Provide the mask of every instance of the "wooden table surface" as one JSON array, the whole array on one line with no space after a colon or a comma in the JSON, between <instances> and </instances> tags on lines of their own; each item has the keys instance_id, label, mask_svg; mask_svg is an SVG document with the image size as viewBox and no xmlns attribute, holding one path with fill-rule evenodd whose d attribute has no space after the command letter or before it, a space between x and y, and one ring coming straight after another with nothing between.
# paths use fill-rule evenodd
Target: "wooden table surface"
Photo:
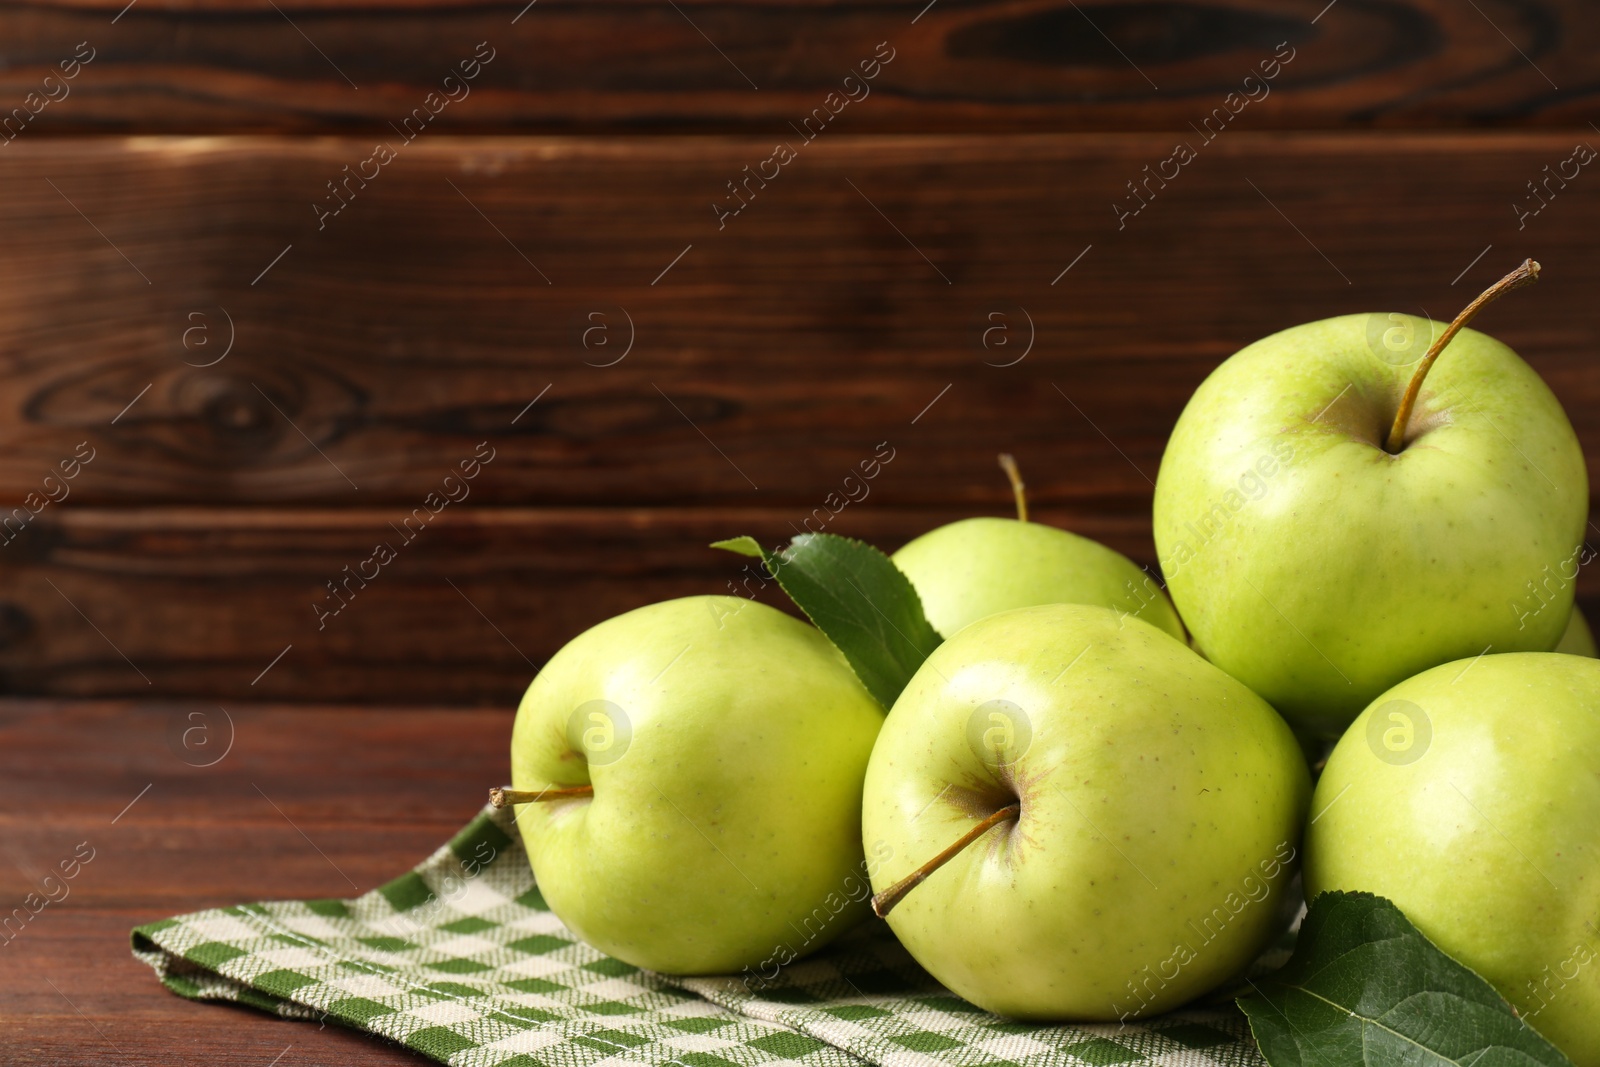
<instances>
[{"instance_id":1,"label":"wooden table surface","mask_svg":"<svg viewBox=\"0 0 1600 1067\"><path fill-rule=\"evenodd\" d=\"M186 1001L164 990L151 970L129 953L129 930L137 924L188 911L267 898L350 897L374 887L422 859L479 809L488 786L506 779L510 711L259 706L219 709L201 704L7 700L0 706L0 914L8 914L75 850L94 856L69 883L69 895L47 906L0 948L0 1060L9 1065L113 1064L117 1065L238 1064L285 1067L426 1063L405 1049L346 1031L274 1019L248 1009ZM189 765L215 758L169 744L169 736L190 727L208 729L220 759L209 768Z\"/></svg>"}]
</instances>

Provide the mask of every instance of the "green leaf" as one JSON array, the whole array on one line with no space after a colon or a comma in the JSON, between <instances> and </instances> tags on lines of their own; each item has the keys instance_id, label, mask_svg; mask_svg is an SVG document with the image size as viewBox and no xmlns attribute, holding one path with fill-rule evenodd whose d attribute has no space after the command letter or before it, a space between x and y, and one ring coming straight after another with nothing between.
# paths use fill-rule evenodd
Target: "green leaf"
<instances>
[{"instance_id":1,"label":"green leaf","mask_svg":"<svg viewBox=\"0 0 1600 1067\"><path fill-rule=\"evenodd\" d=\"M755 538L748 536L740 536L733 538L713 542L710 547L729 551L746 556L765 560L767 555Z\"/></svg>"},{"instance_id":2,"label":"green leaf","mask_svg":"<svg viewBox=\"0 0 1600 1067\"><path fill-rule=\"evenodd\" d=\"M789 547L769 554L751 537L739 537L713 543L714 547L762 559L785 593L841 652L865 687L886 708L890 707L921 664L943 640L926 620L919 597L911 583L886 555L867 543L829 534L803 534L794 538Z\"/></svg>"},{"instance_id":3,"label":"green leaf","mask_svg":"<svg viewBox=\"0 0 1600 1067\"><path fill-rule=\"evenodd\" d=\"M1271 1067L1382 1067L1386 1065L1461 1065L1465 1067L1572 1067L1567 1057L1529 1026L1486 981L1430 943L1389 900L1367 893L1328 892L1317 896L1304 920L1294 955L1283 969L1253 983L1257 994L1239 999L1263 1054Z\"/></svg>"}]
</instances>

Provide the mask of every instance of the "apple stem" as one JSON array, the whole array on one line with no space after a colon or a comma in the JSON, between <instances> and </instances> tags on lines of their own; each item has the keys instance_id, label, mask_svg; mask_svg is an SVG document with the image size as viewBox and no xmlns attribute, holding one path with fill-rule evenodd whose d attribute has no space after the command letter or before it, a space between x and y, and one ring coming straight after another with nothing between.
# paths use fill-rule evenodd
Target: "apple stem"
<instances>
[{"instance_id":1,"label":"apple stem","mask_svg":"<svg viewBox=\"0 0 1600 1067\"><path fill-rule=\"evenodd\" d=\"M489 792L491 804L497 808L504 808L513 805L582 797L591 797L594 791L592 784L567 787L551 787L538 791L524 791L516 790L508 786L491 788Z\"/></svg>"},{"instance_id":2,"label":"apple stem","mask_svg":"<svg viewBox=\"0 0 1600 1067\"><path fill-rule=\"evenodd\" d=\"M872 910L880 918L884 917L912 890L961 851L997 824L1020 816L1020 801L999 809L972 827L958 840L904 878L872 898Z\"/></svg>"},{"instance_id":3,"label":"apple stem","mask_svg":"<svg viewBox=\"0 0 1600 1067\"><path fill-rule=\"evenodd\" d=\"M1531 259L1527 260L1484 291L1459 313L1434 342L1422 360L1410 381L1399 408L1385 444L1385 449L1391 454L1398 454L1403 448L1407 426L1424 380L1437 358L1458 332L1470 322L1482 308L1506 293L1533 283L1539 279L1540 265Z\"/></svg>"},{"instance_id":4,"label":"apple stem","mask_svg":"<svg viewBox=\"0 0 1600 1067\"><path fill-rule=\"evenodd\" d=\"M1024 523L1028 521L1027 506L1024 483L1014 457L1008 453L1001 453L998 458L999 465L1008 477L1015 497L1018 520Z\"/></svg>"}]
</instances>

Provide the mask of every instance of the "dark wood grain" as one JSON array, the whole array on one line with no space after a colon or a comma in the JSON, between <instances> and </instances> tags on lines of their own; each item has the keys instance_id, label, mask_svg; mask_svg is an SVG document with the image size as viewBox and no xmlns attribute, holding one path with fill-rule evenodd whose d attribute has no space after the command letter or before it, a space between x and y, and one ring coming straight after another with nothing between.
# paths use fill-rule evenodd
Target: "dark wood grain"
<instances>
[{"instance_id":1,"label":"dark wood grain","mask_svg":"<svg viewBox=\"0 0 1600 1067\"><path fill-rule=\"evenodd\" d=\"M311 206L327 179L371 150L364 141L254 139L33 142L4 157L0 261L0 499L15 506L85 440L96 454L59 507L112 502L414 507L484 441L496 458L470 486L472 505L815 507L885 441L902 455L875 486L876 501L901 508L990 499L995 451L1017 450L1042 505L1128 509L1147 499L1168 430L1195 385L1230 352L1274 330L1337 313L1397 309L1449 317L1479 287L1528 254L1545 263L1542 285L1495 307L1482 323L1530 359L1563 399L1592 457L1600 455L1600 325L1591 313L1591 246L1600 204L1585 170L1519 230L1526 184L1596 134L1272 135L1237 131L1220 136L1120 229L1114 205L1136 206L1124 184L1172 152L1169 135L820 138L720 230L711 206L724 181L772 151L766 141L745 139L420 139L319 231Z\"/></svg>"},{"instance_id":2,"label":"dark wood grain","mask_svg":"<svg viewBox=\"0 0 1600 1067\"><path fill-rule=\"evenodd\" d=\"M418 1064L428 1062L398 1047L343 1030L281 1021L244 1009L187 1002L165 991L149 968L129 955L128 932L135 925L187 911L263 899L355 896L418 863L480 808L487 786L505 779L510 718L505 712L367 710L322 706L234 709L232 747L224 759L204 769L184 763L168 746L169 727L195 710L221 721L212 705L0 703L0 834L7 862L0 864L0 904L8 912L82 841L95 850L63 899L47 907L0 950L0 1042L7 1065L38 1067L89 1064L151 1065L240 1063L266 1065L292 1046L280 1065Z\"/></svg>"},{"instance_id":3,"label":"dark wood grain","mask_svg":"<svg viewBox=\"0 0 1600 1067\"><path fill-rule=\"evenodd\" d=\"M448 511L407 545L388 524L389 514L362 510L281 513L250 509L63 509L39 543L49 547L0 570L0 675L8 692L72 694L177 694L222 704L265 699L389 703L441 702L513 707L540 664L580 631L622 611L676 596L738 592L787 608L786 599L748 577L745 559L706 547L714 540L747 532L777 544L804 526L861 537L890 550L936 524L973 513L1005 514L1010 502L996 469L988 508L933 511L877 508L871 500L851 505L825 526L808 512L716 509L579 511L485 508ZM1154 558L1144 515L1071 515L1047 509L1042 514L1145 560ZM398 556L369 583L346 582L379 542L394 545Z\"/></svg>"},{"instance_id":4,"label":"dark wood grain","mask_svg":"<svg viewBox=\"0 0 1600 1067\"><path fill-rule=\"evenodd\" d=\"M416 0L228 4L143 1L118 18L126 0L17 4L0 8L1 98L16 104L84 40L97 55L63 100L42 110L27 136L70 131L382 131L413 109L482 40L499 53L471 96L440 114L438 126L460 131L745 130L777 135L807 114L885 40L897 53L866 99L839 118L853 132L1182 129L1222 102L1283 41L1298 53L1250 122L1272 128L1359 126L1416 128L1472 124L1581 124L1591 117L1600 80L1592 60L1600 35L1600 11L1580 0L1367 0L1272 2L1268 0L1096 0L1075 5L1064 0L836 0L688 0L675 6L646 0L552 0L475 3Z\"/></svg>"},{"instance_id":5,"label":"dark wood grain","mask_svg":"<svg viewBox=\"0 0 1600 1067\"><path fill-rule=\"evenodd\" d=\"M1111 203L1122 184L1170 150L1163 135L821 138L719 231L709 193L764 150L756 139L421 139L319 232L308 198L363 142L266 139L34 141L6 157L0 257L0 501L0 683L12 693L511 704L538 662L602 617L664 597L722 590L738 566L703 545L744 529L772 541L820 521L891 547L942 520L1008 509L994 454L1018 454L1038 510L1149 563L1148 503L1167 433L1195 385L1236 347L1299 321L1366 309L1425 310L1442 317L1524 254L1544 262L1544 282L1494 307L1481 324L1519 349L1561 396L1592 459L1600 453L1600 381L1587 266L1600 207L1581 174L1520 230L1512 206L1528 181L1570 154L1573 134L1274 135L1222 135L1121 229ZM430 527L321 629L316 605L384 540L399 542L408 516ZM603 310L617 346L632 321L633 350L580 343L591 310ZM236 328L236 348L210 368L224 340L224 310ZM982 343L997 314L1009 333Z\"/></svg>"},{"instance_id":6,"label":"dark wood grain","mask_svg":"<svg viewBox=\"0 0 1600 1067\"><path fill-rule=\"evenodd\" d=\"M746 532L775 545L805 527L862 538L889 550L941 523L974 514L1008 514L1011 502L995 471L984 504L933 509L881 508L868 499L827 522L800 510L668 509L575 510L484 508L447 511L408 546L391 530L386 512L237 509L64 509L52 519L40 550L0 568L0 681L8 692L78 696L177 695L227 708L267 700L414 704L431 702L513 708L538 668L570 638L613 615L666 598L739 592L792 612L785 597L754 579L742 558L708 548L710 541ZM1033 516L1110 544L1144 565L1154 562L1147 511L1068 511L1046 507ZM398 557L364 585L343 568L358 568L379 542L395 545ZM1580 594L1599 594L1590 568L1579 575Z\"/></svg>"}]
</instances>

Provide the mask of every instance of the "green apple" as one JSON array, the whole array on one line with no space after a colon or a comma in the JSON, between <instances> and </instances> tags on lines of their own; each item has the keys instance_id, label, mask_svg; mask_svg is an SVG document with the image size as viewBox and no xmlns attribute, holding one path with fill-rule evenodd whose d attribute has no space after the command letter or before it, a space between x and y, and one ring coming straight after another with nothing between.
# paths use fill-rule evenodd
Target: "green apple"
<instances>
[{"instance_id":1,"label":"green apple","mask_svg":"<svg viewBox=\"0 0 1600 1067\"><path fill-rule=\"evenodd\" d=\"M1079 603L1109 607L1150 623L1182 640L1184 628L1166 595L1154 579L1125 556L1097 542L1059 528L1034 522L995 517L974 517L941 526L912 540L890 557L916 588L929 622L941 635L951 636L976 619L1010 609L1056 603Z\"/></svg>"},{"instance_id":2,"label":"green apple","mask_svg":"<svg viewBox=\"0 0 1600 1067\"><path fill-rule=\"evenodd\" d=\"M1562 653L1594 658L1600 655L1591 631L1581 611L1575 607L1572 612L1567 627L1554 651Z\"/></svg>"},{"instance_id":3,"label":"green apple","mask_svg":"<svg viewBox=\"0 0 1600 1067\"><path fill-rule=\"evenodd\" d=\"M1154 539L1171 594L1201 653L1264 697L1305 734L1332 740L1378 693L1430 666L1484 652L1547 651L1555 647L1568 620L1588 500L1583 454L1561 405L1536 373L1504 344L1470 329L1453 334L1450 327L1409 315L1352 315L1298 326L1249 345L1219 366L1192 396L1168 442L1154 496ZM1399 413L1408 394L1416 406Z\"/></svg>"},{"instance_id":4,"label":"green apple","mask_svg":"<svg viewBox=\"0 0 1600 1067\"><path fill-rule=\"evenodd\" d=\"M1306 844L1306 882L1309 895L1331 890L1366 890L1390 898L1431 941L1492 983L1530 1023L1581 1067L1600 1065L1600 848L1595 832L1600 812L1600 660L1548 653L1494 654L1435 667L1386 691L1356 720L1334 749L1317 786Z\"/></svg>"},{"instance_id":5,"label":"green apple","mask_svg":"<svg viewBox=\"0 0 1600 1067\"><path fill-rule=\"evenodd\" d=\"M1002 453L999 462L1011 481L1019 518L975 517L941 526L909 542L890 557L916 589L929 623L946 638L975 620L1004 610L1054 603L1081 603L1108 607L1142 619L1183 640L1184 628L1159 582L1124 556L1090 539L1057 528L1028 521L1025 488L1013 457Z\"/></svg>"},{"instance_id":6,"label":"green apple","mask_svg":"<svg viewBox=\"0 0 1600 1067\"><path fill-rule=\"evenodd\" d=\"M1006 611L970 624L932 653L894 704L874 749L865 784L863 837L876 863L872 876L875 907L914 957L949 989L991 1012L1029 1020L1126 1020L1160 1013L1213 987L1249 964L1278 927L1280 899L1292 875L1311 783L1292 731L1262 699L1158 628L1098 606L1056 604Z\"/></svg>"},{"instance_id":7,"label":"green apple","mask_svg":"<svg viewBox=\"0 0 1600 1067\"><path fill-rule=\"evenodd\" d=\"M553 798L519 807L519 824L542 894L566 926L604 952L637 966L670 973L716 974L775 967L823 945L868 913L869 890L859 833L862 781L883 713L836 649L816 629L768 606L734 597L698 596L650 605L605 621L572 640L551 659L528 688L518 711L511 746L512 786L526 794L552 790Z\"/></svg>"}]
</instances>

